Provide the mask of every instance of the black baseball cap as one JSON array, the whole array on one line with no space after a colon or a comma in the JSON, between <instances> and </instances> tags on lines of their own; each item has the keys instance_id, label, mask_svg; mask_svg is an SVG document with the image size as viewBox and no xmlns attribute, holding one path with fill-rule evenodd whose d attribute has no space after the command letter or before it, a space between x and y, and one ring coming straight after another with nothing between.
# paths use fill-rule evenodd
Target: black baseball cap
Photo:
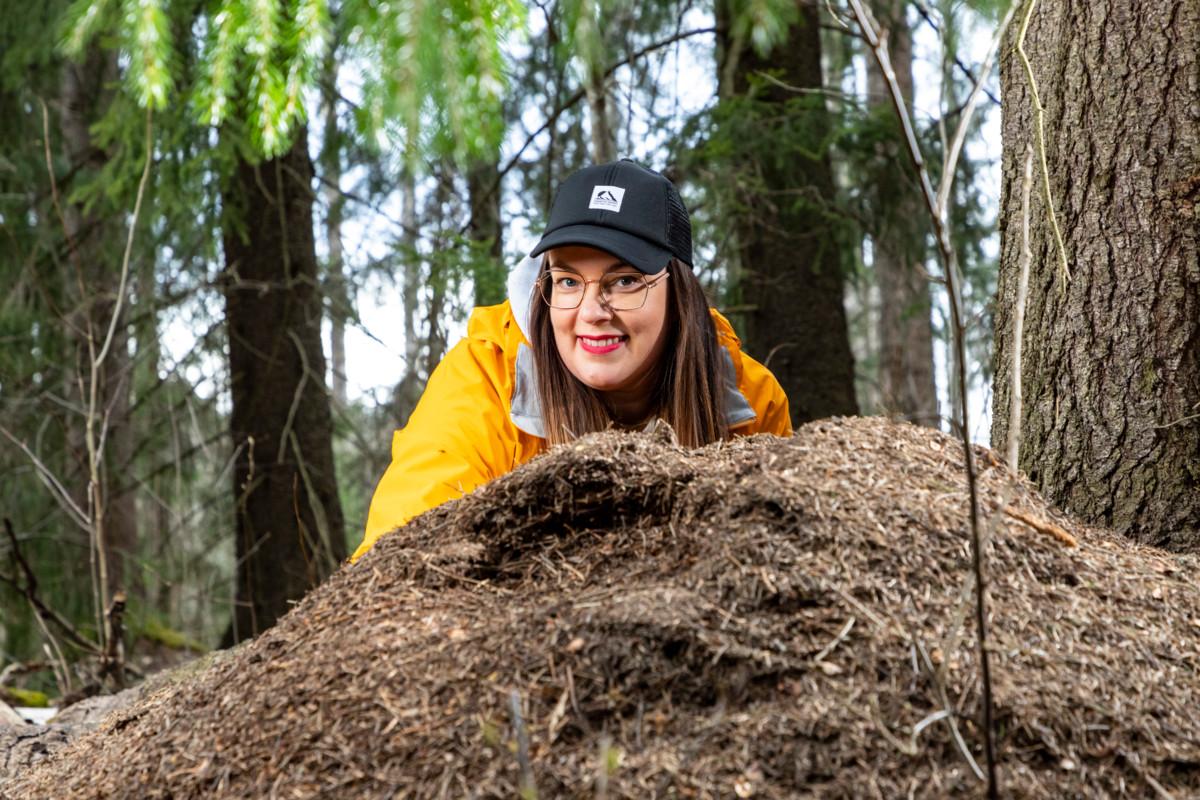
<instances>
[{"instance_id":1,"label":"black baseball cap","mask_svg":"<svg viewBox=\"0 0 1200 800\"><path fill-rule=\"evenodd\" d=\"M570 245L586 245L608 252L647 274L659 273L673 257L692 267L691 221L675 186L665 176L625 158L620 161L588 167L574 173L561 184L555 196L546 230L530 256L535 257L552 248Z\"/></svg>"}]
</instances>

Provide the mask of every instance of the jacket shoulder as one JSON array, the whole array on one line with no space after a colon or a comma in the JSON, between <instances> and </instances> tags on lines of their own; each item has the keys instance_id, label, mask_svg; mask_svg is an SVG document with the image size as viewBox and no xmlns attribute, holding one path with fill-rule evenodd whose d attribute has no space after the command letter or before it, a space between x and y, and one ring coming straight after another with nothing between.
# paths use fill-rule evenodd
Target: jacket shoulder
<instances>
[{"instance_id":1,"label":"jacket shoulder","mask_svg":"<svg viewBox=\"0 0 1200 800\"><path fill-rule=\"evenodd\" d=\"M782 436L790 436L792 432L787 397L778 381L768 368L742 351L740 341L728 320L717 309L710 309L719 342L730 356L738 393L753 412L753 416L733 425L733 430L738 434L771 433Z\"/></svg>"}]
</instances>

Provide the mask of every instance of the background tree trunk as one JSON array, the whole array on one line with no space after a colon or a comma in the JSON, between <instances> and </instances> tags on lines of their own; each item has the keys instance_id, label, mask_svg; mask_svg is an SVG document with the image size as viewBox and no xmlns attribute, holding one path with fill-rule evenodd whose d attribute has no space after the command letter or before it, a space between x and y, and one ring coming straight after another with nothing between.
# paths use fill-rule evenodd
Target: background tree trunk
<instances>
[{"instance_id":1,"label":"background tree trunk","mask_svg":"<svg viewBox=\"0 0 1200 800\"><path fill-rule=\"evenodd\" d=\"M402 311L404 331L405 372L393 390L391 416L397 428L403 427L420 399L426 376L422 374L420 354L422 341L418 328L418 314L422 281L421 267L422 262L416 246L417 215L416 204L416 180L411 170L406 168L401 179L402 207L401 216L404 241L404 258L402 268Z\"/></svg>"},{"instance_id":2,"label":"background tree trunk","mask_svg":"<svg viewBox=\"0 0 1200 800\"><path fill-rule=\"evenodd\" d=\"M739 296L745 311L744 335L747 350L758 359L766 361L788 395L794 423L835 415L857 413L853 366L844 307L840 247L828 209L834 194L830 164L822 151L829 124L820 95L801 95L774 82L755 89L755 102L745 107L755 123L757 142L734 154L741 174L762 183L744 193L734 225L739 241ZM787 40L766 57L759 56L746 42L734 40L729 33L729 10L721 3L724 32L718 67L722 99L746 97L756 73L769 72L789 87L819 90L823 86L818 8L802 2L799 21L790 27Z\"/></svg>"},{"instance_id":3,"label":"background tree trunk","mask_svg":"<svg viewBox=\"0 0 1200 800\"><path fill-rule=\"evenodd\" d=\"M596 64L590 66L587 82L585 86L591 130L591 155L593 164L609 163L616 160L616 132L606 82L603 73L603 66Z\"/></svg>"},{"instance_id":4,"label":"background tree trunk","mask_svg":"<svg viewBox=\"0 0 1200 800\"><path fill-rule=\"evenodd\" d=\"M325 283L327 287L330 325L331 363L330 373L334 399L343 409L348 403L345 340L347 319L353 314L353 301L345 272L342 237L342 224L345 202L339 183L342 171L342 145L337 116L337 98L332 88L336 83L338 67L335 52L332 47L324 64L327 83L322 95L322 107L324 123L322 149L319 157L323 179L322 190L326 211L324 230L328 255Z\"/></svg>"},{"instance_id":5,"label":"background tree trunk","mask_svg":"<svg viewBox=\"0 0 1200 800\"><path fill-rule=\"evenodd\" d=\"M1142 541L1195 550L1200 542L1200 266L1195 208L1200 196L1200 119L1196 112L1200 43L1200 7L1192 0L1177 0L1149 5L1132 0L1102 3L1068 0L1038 6L1025 43L1044 106L1050 179L1073 276L1066 285L1057 273L1058 256L1036 184L1031 215L1032 260L1023 349L1020 467L1044 493L1075 515L1118 529ZM1009 435L1013 306L1021 247L1021 189L1024 154L1034 135L1029 85L1010 41L1002 67L1004 122L1001 277L996 307L995 394L991 444L1002 449Z\"/></svg>"},{"instance_id":6,"label":"background tree trunk","mask_svg":"<svg viewBox=\"0 0 1200 800\"><path fill-rule=\"evenodd\" d=\"M505 299L505 281L507 273L503 258L503 242L501 220L501 204L499 151L494 158L476 160L467 171L468 192L470 205L470 220L469 237L479 247L474 254L473 280L474 286L474 305L479 306L498 304Z\"/></svg>"},{"instance_id":7,"label":"background tree trunk","mask_svg":"<svg viewBox=\"0 0 1200 800\"><path fill-rule=\"evenodd\" d=\"M288 610L288 605L329 574L346 556L345 533L333 466L331 414L320 334L322 316L314 242L312 172L305 130L300 129L289 153L256 165L240 159L224 194L226 221L223 239L226 265L224 278L232 396L231 427L236 456L234 481L238 568L236 617L228 639L241 640L261 632Z\"/></svg>"},{"instance_id":8,"label":"background tree trunk","mask_svg":"<svg viewBox=\"0 0 1200 800\"><path fill-rule=\"evenodd\" d=\"M885 209L884 224L873 242L873 266L880 299L878 327L879 347L878 381L882 411L925 426L938 427L939 418L934 372L930 296L929 286L922 269L925 213L917 186L910 191L898 191L893 198L880 198ZM911 107L913 91L911 32L905 17L905 0L876 0L875 15L888 34L888 45L898 84ZM886 81L872 59L868 59L868 92L871 111L894 119ZM882 157L906 163L898 126L894 141L888 142Z\"/></svg>"}]
</instances>

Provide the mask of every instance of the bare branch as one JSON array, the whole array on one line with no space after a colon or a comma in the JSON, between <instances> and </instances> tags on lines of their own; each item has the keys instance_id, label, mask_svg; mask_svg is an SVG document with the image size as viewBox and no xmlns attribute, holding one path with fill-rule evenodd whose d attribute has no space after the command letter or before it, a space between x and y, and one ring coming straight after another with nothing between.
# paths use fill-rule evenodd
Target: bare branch
<instances>
[{"instance_id":1,"label":"bare branch","mask_svg":"<svg viewBox=\"0 0 1200 800\"><path fill-rule=\"evenodd\" d=\"M1022 211L1021 222L1022 246L1017 294L1014 309L1014 320L1012 334L1011 394L1007 449L1008 467L1015 475L1018 471L1018 460L1021 435L1022 393L1022 355L1024 316L1032 254L1030 243L1030 206L1033 177L1033 148L1027 145L1027 149L1022 186Z\"/></svg>"},{"instance_id":2,"label":"bare branch","mask_svg":"<svg viewBox=\"0 0 1200 800\"><path fill-rule=\"evenodd\" d=\"M4 426L0 425L0 432L25 453L32 463L39 477L51 491L54 497L64 509L72 520L83 530L90 533L90 524L87 514L76 504L67 491L53 473L38 457L29 447L19 440Z\"/></svg>"},{"instance_id":3,"label":"bare branch","mask_svg":"<svg viewBox=\"0 0 1200 800\"><path fill-rule=\"evenodd\" d=\"M35 615L40 620L49 620L55 623L75 645L92 654L99 654L100 650L96 645L80 633L63 617L45 605L37 593L38 586L36 575L21 551L11 520L5 517L4 526L12 548L14 558L24 578L23 583L14 576L0 575L0 581L8 584L25 596L35 611ZM51 640L47 630L43 629Z\"/></svg>"},{"instance_id":4,"label":"bare branch","mask_svg":"<svg viewBox=\"0 0 1200 800\"><path fill-rule=\"evenodd\" d=\"M937 200L937 205L940 215L946 216L948 209L948 201L953 181L956 165L968 131L970 121L1004 35L1013 17L1016 5L1010 7L998 26L980 69L980 73L964 106L950 146L946 151Z\"/></svg>"},{"instance_id":5,"label":"bare branch","mask_svg":"<svg viewBox=\"0 0 1200 800\"><path fill-rule=\"evenodd\" d=\"M129 273L129 265L134 237L153 158L152 112L147 108L146 119L146 157L139 183L123 256L120 276L114 308L104 343L97 357L97 366L101 365L106 358L112 342L119 320L123 304Z\"/></svg>"},{"instance_id":6,"label":"bare branch","mask_svg":"<svg viewBox=\"0 0 1200 800\"><path fill-rule=\"evenodd\" d=\"M927 3L922 0L918 0L913 4L918 13L927 24L940 36L942 32L941 28L933 17ZM982 81L989 69L985 68L982 75L977 79L969 67L963 63L956 53L953 63L966 77L971 83L977 85ZM993 104L997 106L1001 105L1000 100L988 90L983 90Z\"/></svg>"},{"instance_id":7,"label":"bare branch","mask_svg":"<svg viewBox=\"0 0 1200 800\"><path fill-rule=\"evenodd\" d=\"M888 86L893 106L902 128L910 157L917 172L926 206L935 230L935 237L945 272L955 355L955 380L961 402L958 426L963 445L969 497L969 522L976 601L976 628L980 662L984 712L983 726L987 767L988 797L992 800L999 797L994 748L993 709L989 656L987 648L986 589L980 528L977 477L970 434L965 357L965 334L961 310L961 279L958 274L957 255L950 239L949 226L935 195L901 90L888 54L886 41L879 34L879 28L861 0L849 0L856 22L870 46L875 59Z\"/></svg>"}]
</instances>

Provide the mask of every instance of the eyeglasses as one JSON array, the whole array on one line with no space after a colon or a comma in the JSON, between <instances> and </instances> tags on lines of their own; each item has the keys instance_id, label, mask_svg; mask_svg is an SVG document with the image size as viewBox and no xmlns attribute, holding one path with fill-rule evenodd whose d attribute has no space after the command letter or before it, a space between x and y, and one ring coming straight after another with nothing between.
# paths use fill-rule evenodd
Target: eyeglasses
<instances>
[{"instance_id":1,"label":"eyeglasses","mask_svg":"<svg viewBox=\"0 0 1200 800\"><path fill-rule=\"evenodd\" d=\"M667 272L650 281L640 274L622 273L606 275L599 279L585 280L578 273L562 270L551 270L539 279L540 294L545 303L552 308L570 310L580 306L586 293L587 284L599 283L600 301L613 311L631 311L641 309L645 304L650 289L669 276Z\"/></svg>"}]
</instances>

